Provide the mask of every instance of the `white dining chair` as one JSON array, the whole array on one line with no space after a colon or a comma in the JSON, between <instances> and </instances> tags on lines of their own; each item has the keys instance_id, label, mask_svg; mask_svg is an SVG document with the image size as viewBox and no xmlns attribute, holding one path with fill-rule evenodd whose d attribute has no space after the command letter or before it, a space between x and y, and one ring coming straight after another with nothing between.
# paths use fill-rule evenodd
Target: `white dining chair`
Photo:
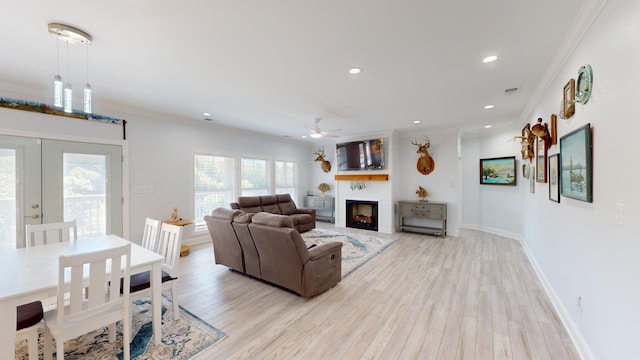
<instances>
[{"instance_id":1,"label":"white dining chair","mask_svg":"<svg viewBox=\"0 0 640 360\"><path fill-rule=\"evenodd\" d=\"M156 247L157 249L158 242L159 230L161 226L161 221L147 217L145 221L145 225L144 230L141 246L152 251L157 252Z\"/></svg>"},{"instance_id":2,"label":"white dining chair","mask_svg":"<svg viewBox=\"0 0 640 360\"><path fill-rule=\"evenodd\" d=\"M16 341L26 340L29 357L30 360L34 360L38 358L38 330L42 324L43 314L43 307L41 301L37 301L17 306ZM47 243L60 242L75 240L77 237L76 220L73 221L31 225L26 225L26 246L29 247L47 244Z\"/></svg>"},{"instance_id":3,"label":"white dining chair","mask_svg":"<svg viewBox=\"0 0 640 360\"><path fill-rule=\"evenodd\" d=\"M73 241L77 240L77 229L76 220L70 220L72 221L51 223L26 225L26 247L30 247L40 245L57 242Z\"/></svg>"},{"instance_id":4,"label":"white dining chair","mask_svg":"<svg viewBox=\"0 0 640 360\"><path fill-rule=\"evenodd\" d=\"M16 342L19 341L26 340L29 360L38 360L38 330L42 324L43 314L43 307L40 301L33 302L18 306L17 311Z\"/></svg>"},{"instance_id":5,"label":"white dining chair","mask_svg":"<svg viewBox=\"0 0 640 360\"><path fill-rule=\"evenodd\" d=\"M170 224L162 223L158 240L157 252L164 257L162 264L162 290L170 290L173 307L173 315L175 320L179 320L179 308L177 283L178 275L178 269L182 236L182 227ZM130 288L130 292L137 295L145 291L149 291L151 283L150 272L145 272L131 275ZM131 319L131 313L128 318Z\"/></svg>"},{"instance_id":6,"label":"white dining chair","mask_svg":"<svg viewBox=\"0 0 640 360\"><path fill-rule=\"evenodd\" d=\"M64 359L64 342L89 332L105 327L115 329L115 323L122 320L123 339L131 338L131 322L127 320L130 309L129 287L131 243L117 247L91 252L59 257L58 274L57 308L44 314L45 330L45 354L51 354L52 338L56 340L56 347L57 359ZM123 343L123 354L125 360L130 360L130 342L126 340ZM113 343L116 339L115 331L109 331L109 341ZM84 298L84 286L89 288L88 297ZM68 292L69 303L65 307L65 292ZM70 280L70 285L66 285L65 276L66 271ZM84 267L88 267L88 272L84 272ZM124 282L119 281L124 275Z\"/></svg>"}]
</instances>

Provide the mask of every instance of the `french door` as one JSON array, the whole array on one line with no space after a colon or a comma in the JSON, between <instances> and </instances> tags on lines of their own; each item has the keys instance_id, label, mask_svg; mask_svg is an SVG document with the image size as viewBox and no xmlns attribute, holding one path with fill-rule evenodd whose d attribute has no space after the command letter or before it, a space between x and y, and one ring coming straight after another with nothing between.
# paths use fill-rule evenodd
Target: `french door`
<instances>
[{"instance_id":1,"label":"french door","mask_svg":"<svg viewBox=\"0 0 640 360\"><path fill-rule=\"evenodd\" d=\"M122 234L122 150L121 146L0 135L0 248L24 247L24 228L26 224L34 224L76 220L78 228L78 237L98 234Z\"/></svg>"}]
</instances>

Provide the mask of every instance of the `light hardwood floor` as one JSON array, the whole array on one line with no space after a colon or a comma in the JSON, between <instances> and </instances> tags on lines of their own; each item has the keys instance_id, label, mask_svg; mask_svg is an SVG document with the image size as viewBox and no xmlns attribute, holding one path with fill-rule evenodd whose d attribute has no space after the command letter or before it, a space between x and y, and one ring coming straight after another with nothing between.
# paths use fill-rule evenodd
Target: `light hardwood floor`
<instances>
[{"instance_id":1,"label":"light hardwood floor","mask_svg":"<svg viewBox=\"0 0 640 360\"><path fill-rule=\"evenodd\" d=\"M181 305L225 333L227 337L202 354L203 359L551 359L579 359L577 352L527 259L519 242L482 232L463 230L461 236L444 238L410 233L376 234L381 237L395 237L397 241L376 257L345 278L337 286L318 296L307 299L230 271L226 267L214 265L212 246L199 247L181 259L180 294ZM318 223L320 228L333 228L330 224ZM364 230L336 229L340 231L358 232Z\"/></svg>"}]
</instances>

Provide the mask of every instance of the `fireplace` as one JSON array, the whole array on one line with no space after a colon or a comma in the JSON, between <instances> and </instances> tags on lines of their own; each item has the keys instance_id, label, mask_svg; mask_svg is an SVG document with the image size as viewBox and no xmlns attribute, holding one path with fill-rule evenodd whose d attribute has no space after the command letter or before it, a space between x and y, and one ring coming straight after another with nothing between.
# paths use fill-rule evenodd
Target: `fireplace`
<instances>
[{"instance_id":1,"label":"fireplace","mask_svg":"<svg viewBox=\"0 0 640 360\"><path fill-rule=\"evenodd\" d=\"M369 230L378 231L378 201L346 200L346 227L356 228Z\"/></svg>"}]
</instances>

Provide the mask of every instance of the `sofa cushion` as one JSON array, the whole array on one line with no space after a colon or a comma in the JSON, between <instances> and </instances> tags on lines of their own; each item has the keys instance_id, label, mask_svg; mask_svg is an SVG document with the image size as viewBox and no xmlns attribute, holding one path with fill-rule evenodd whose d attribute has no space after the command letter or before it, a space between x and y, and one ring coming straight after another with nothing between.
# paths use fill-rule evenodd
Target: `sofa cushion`
<instances>
[{"instance_id":1,"label":"sofa cushion","mask_svg":"<svg viewBox=\"0 0 640 360\"><path fill-rule=\"evenodd\" d=\"M220 207L213 210L212 215L214 217L220 218L228 220L231 220L242 213L244 213L240 210L234 210Z\"/></svg>"},{"instance_id":2,"label":"sofa cushion","mask_svg":"<svg viewBox=\"0 0 640 360\"><path fill-rule=\"evenodd\" d=\"M278 205L280 209L280 213L286 215L290 215L295 213L296 211L296 207L294 203L292 202L279 202Z\"/></svg>"},{"instance_id":3,"label":"sofa cushion","mask_svg":"<svg viewBox=\"0 0 640 360\"><path fill-rule=\"evenodd\" d=\"M281 211L278 205L276 196L274 195L266 195L264 196L260 196L261 205L264 212L268 212L274 214L281 214Z\"/></svg>"},{"instance_id":4,"label":"sofa cushion","mask_svg":"<svg viewBox=\"0 0 640 360\"><path fill-rule=\"evenodd\" d=\"M243 212L242 214L239 214L233 218L234 222L239 223L246 224L251 223L252 218L254 214L255 213L247 213Z\"/></svg>"},{"instance_id":5,"label":"sofa cushion","mask_svg":"<svg viewBox=\"0 0 640 360\"><path fill-rule=\"evenodd\" d=\"M287 228L294 228L293 220L289 216L283 215L279 215L262 212L255 214L252 218L252 223L257 224L265 225L274 227Z\"/></svg>"},{"instance_id":6,"label":"sofa cushion","mask_svg":"<svg viewBox=\"0 0 640 360\"><path fill-rule=\"evenodd\" d=\"M247 196L245 197L239 197L237 202L241 210L245 211L246 212L254 213L261 212L262 210L261 201L260 203L260 198L256 196Z\"/></svg>"}]
</instances>

